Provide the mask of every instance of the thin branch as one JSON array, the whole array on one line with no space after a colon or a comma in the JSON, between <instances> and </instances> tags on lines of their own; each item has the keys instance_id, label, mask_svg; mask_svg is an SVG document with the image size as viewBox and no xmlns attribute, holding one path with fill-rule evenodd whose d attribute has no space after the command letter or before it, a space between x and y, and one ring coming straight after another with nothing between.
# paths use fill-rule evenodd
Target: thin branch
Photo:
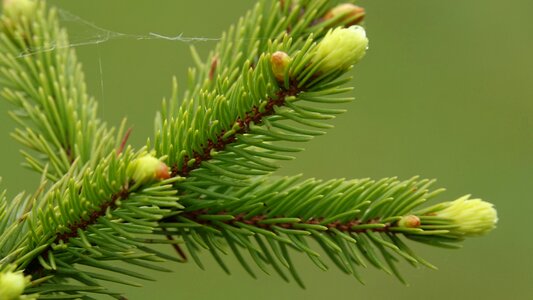
<instances>
[{"instance_id":1,"label":"thin branch","mask_svg":"<svg viewBox=\"0 0 533 300\"><path fill-rule=\"evenodd\" d=\"M211 151L215 150L219 151L224 150L226 146L234 142L238 139L237 135L249 132L251 123L260 124L264 118L275 114L274 106L284 106L286 97L295 96L304 91L296 83L292 83L289 88L279 91L276 96L268 99L264 111L260 112L258 107L255 106L245 114L244 119L238 118L237 119L230 128L238 127L239 129L227 137L225 131L218 133L216 141L209 140L204 144L206 145L201 152L194 152L193 157L185 156L184 161L180 167L176 165L172 166L172 177L178 176L187 177L190 172L200 167L202 162L211 159ZM189 162L194 158L194 163L189 167Z\"/></svg>"},{"instance_id":2,"label":"thin branch","mask_svg":"<svg viewBox=\"0 0 533 300\"><path fill-rule=\"evenodd\" d=\"M89 219L85 220L81 220L77 223L69 224L68 229L64 233L58 234L54 242L57 243L62 240L66 241L71 238L77 237L79 236L78 231L79 229L84 230L88 228L91 225L95 224L99 218L105 215L108 209L117 209L117 201L124 200L128 198L131 192L128 188L128 185L122 187L120 191L113 195L112 195L110 199L99 206L99 208L91 213Z\"/></svg>"},{"instance_id":3,"label":"thin branch","mask_svg":"<svg viewBox=\"0 0 533 300\"><path fill-rule=\"evenodd\" d=\"M286 229L302 229L296 227L299 225L321 225L327 227L329 231L335 229L339 231L353 233L362 233L370 231L375 232L391 232L389 230L392 225L391 223L382 223L379 218L376 218L364 221L354 219L347 222L334 221L323 225L324 218L313 218L296 222L265 223L261 222L271 218L264 215L258 215L247 218L245 213L241 213L236 215L235 215L233 219L228 221L221 220L217 220L217 222L221 222L228 225L238 227L237 223L242 223L259 228L272 231L274 226ZM197 210L178 215L196 223L216 228L217 225L208 220L201 219L200 216L209 214L209 210ZM384 225L378 227L361 229L361 226L368 225L374 225L377 224ZM218 215L228 215L223 211L216 214ZM277 218L282 218L285 216L280 216Z\"/></svg>"}]
</instances>

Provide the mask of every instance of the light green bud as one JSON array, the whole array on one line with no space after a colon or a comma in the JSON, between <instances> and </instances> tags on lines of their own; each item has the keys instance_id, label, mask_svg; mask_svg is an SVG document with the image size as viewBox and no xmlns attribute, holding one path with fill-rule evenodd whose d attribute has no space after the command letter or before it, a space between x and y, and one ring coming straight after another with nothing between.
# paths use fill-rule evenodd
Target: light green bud
<instances>
[{"instance_id":1,"label":"light green bud","mask_svg":"<svg viewBox=\"0 0 533 300\"><path fill-rule=\"evenodd\" d=\"M327 72L335 70L345 70L360 61L365 56L369 42L363 27L355 25L348 28L344 28L340 27L330 30L318 45L313 60L314 63L319 63L321 72Z\"/></svg>"},{"instance_id":2,"label":"light green bud","mask_svg":"<svg viewBox=\"0 0 533 300\"><path fill-rule=\"evenodd\" d=\"M21 271L17 272L8 271L0 274L0 300L14 300L19 299L19 295L20 297L24 291L25 287L29 282L29 278L26 278Z\"/></svg>"},{"instance_id":3,"label":"light green bud","mask_svg":"<svg viewBox=\"0 0 533 300\"><path fill-rule=\"evenodd\" d=\"M470 236L477 236L486 234L494 229L497 222L498 221L497 212L493 205L480 199L468 199L468 195L451 202L450 201L448 206L441 210L434 213L435 216L453 220L458 227L450 230L450 233L459 235Z\"/></svg>"},{"instance_id":4,"label":"light green bud","mask_svg":"<svg viewBox=\"0 0 533 300\"><path fill-rule=\"evenodd\" d=\"M34 15L36 11L37 5L36 1L30 0L3 0L3 13L9 18L15 21L24 16L29 19Z\"/></svg>"}]
</instances>

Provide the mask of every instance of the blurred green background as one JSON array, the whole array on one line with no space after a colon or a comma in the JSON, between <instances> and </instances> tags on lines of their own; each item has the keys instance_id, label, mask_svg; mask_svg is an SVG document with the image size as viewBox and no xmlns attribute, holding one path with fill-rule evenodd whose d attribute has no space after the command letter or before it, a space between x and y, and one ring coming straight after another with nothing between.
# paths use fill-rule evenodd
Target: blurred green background
<instances>
[{"instance_id":1,"label":"blurred green background","mask_svg":"<svg viewBox=\"0 0 533 300\"><path fill-rule=\"evenodd\" d=\"M374 270L363 271L366 286L334 269L325 273L318 270L302 256L296 261L308 288L304 291L295 284L286 284L276 276L261 275L254 281L230 258L233 275L227 277L206 253L207 271L202 271L193 264L173 265L174 273L166 274L154 273L159 281L147 284L143 289L120 287L132 299L392 299L533 299L533 239L528 231L533 203L532 181L533 161L533 26L531 20L533 1L460 0L446 1L367 1L360 2L369 11L366 25L371 43L369 54L355 70L356 102L348 105L349 111L334 121L335 129L311 142L297 160L285 164L280 174L304 173L308 177L328 178L343 177L349 178L398 176L405 179L414 175L439 179L437 186L449 189L440 199L449 200L468 193L494 203L498 210L500 221L497 229L487 237L465 241L463 249L453 251L434 248L415 247L429 260L441 268L438 272L425 269L416 270L402 263L402 269L411 286L406 287L390 276ZM113 31L146 36L151 32L169 36L205 37L216 38L256 1L220 1L206 0L184 1L117 1L99 0L85 1L49 0L69 13L63 16L86 72L91 93L100 101L102 117L114 126L125 115L134 126L132 143L139 146L152 134L153 117L163 96L169 95L171 76L176 75L184 84L187 67L192 65L188 43L157 39L140 40L132 37L116 37L106 40L104 32L73 18L77 16ZM20 168L19 145L7 136L14 126L5 114L0 120L3 145L0 149L3 181L11 195L23 189L32 191L39 176ZM204 55L216 42L195 42L196 46ZM5 111L8 106L1 102L0 108Z\"/></svg>"}]
</instances>

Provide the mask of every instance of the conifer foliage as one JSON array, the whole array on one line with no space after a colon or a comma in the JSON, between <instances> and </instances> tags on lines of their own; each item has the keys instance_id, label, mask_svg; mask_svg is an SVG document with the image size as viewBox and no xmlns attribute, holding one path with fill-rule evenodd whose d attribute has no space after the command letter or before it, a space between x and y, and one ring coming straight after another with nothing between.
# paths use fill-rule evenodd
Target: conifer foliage
<instances>
[{"instance_id":1,"label":"conifer foliage","mask_svg":"<svg viewBox=\"0 0 533 300\"><path fill-rule=\"evenodd\" d=\"M361 270L370 265L403 279L397 267L398 261L435 268L409 248L409 240L440 247L456 248L464 238L485 234L493 229L497 219L495 210L490 203L466 197L429 206L424 204L444 190L431 188L433 181L424 179L305 179L300 176L275 177L279 162L293 159L291 154L303 150L301 145L331 128L328 121L345 111L339 105L348 103L352 68L365 54L369 44L362 23L366 11L355 4L323 0L262 0L223 35L219 43L204 60L192 49L192 58L197 66L189 71L189 81L183 93L174 79L172 98L165 101L156 117L155 135L144 147L137 149L127 144L126 122L116 129L98 118L96 101L87 94L83 72L69 43L66 31L59 25L56 10L37 0L4 0L0 26L0 77L1 97L13 104L9 115L19 123L12 136L21 144L26 166L42 175L41 184L33 194L21 194L8 200L4 192L0 198L0 299L90 299L99 293L122 300L125 296L104 286L106 281L138 286L142 280L152 280L148 275L131 270L128 265L168 272L161 261L185 262L190 259L203 269L202 253L209 253L227 273L226 256L234 256L252 277L260 270L303 285L292 259L295 254L306 255L317 267L326 270L330 264L362 281ZM153 244L168 244L175 249L175 256L155 250Z\"/></svg>"}]
</instances>

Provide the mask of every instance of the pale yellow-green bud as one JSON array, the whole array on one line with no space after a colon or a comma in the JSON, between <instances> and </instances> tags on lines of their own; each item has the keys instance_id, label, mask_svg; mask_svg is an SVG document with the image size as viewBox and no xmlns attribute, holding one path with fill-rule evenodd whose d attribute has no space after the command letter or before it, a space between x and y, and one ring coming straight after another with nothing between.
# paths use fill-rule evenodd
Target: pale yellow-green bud
<instances>
[{"instance_id":1,"label":"pale yellow-green bud","mask_svg":"<svg viewBox=\"0 0 533 300\"><path fill-rule=\"evenodd\" d=\"M359 61L365 56L369 43L364 28L360 26L352 26L348 28L342 28L340 27L330 30L318 45L313 60L314 63L320 63L320 71L327 72L334 70L345 70Z\"/></svg>"},{"instance_id":2,"label":"pale yellow-green bud","mask_svg":"<svg viewBox=\"0 0 533 300\"><path fill-rule=\"evenodd\" d=\"M29 276L27 279L21 271L15 272L8 271L0 274L0 300L12 300L19 299L19 296L21 296L26 286L29 282Z\"/></svg>"},{"instance_id":3,"label":"pale yellow-green bud","mask_svg":"<svg viewBox=\"0 0 533 300\"><path fill-rule=\"evenodd\" d=\"M399 227L408 228L416 228L420 227L421 223L421 221L419 217L414 215L406 215L408 216L404 216L398 221L398 225Z\"/></svg>"},{"instance_id":4,"label":"pale yellow-green bud","mask_svg":"<svg viewBox=\"0 0 533 300\"><path fill-rule=\"evenodd\" d=\"M169 167L164 163L158 159L150 155L146 155L132 161L128 168L128 173L133 180L138 184L143 184L158 180L168 179L170 176Z\"/></svg>"},{"instance_id":5,"label":"pale yellow-green bud","mask_svg":"<svg viewBox=\"0 0 533 300\"><path fill-rule=\"evenodd\" d=\"M468 195L461 198L451 202L450 201L448 206L443 209L432 214L438 217L451 219L458 227L450 230L450 233L459 235L470 236L476 236L483 235L494 229L498 220L497 216L497 212L493 205L480 199L468 199Z\"/></svg>"},{"instance_id":6,"label":"pale yellow-green bud","mask_svg":"<svg viewBox=\"0 0 533 300\"><path fill-rule=\"evenodd\" d=\"M290 56L286 53L282 51L277 51L271 55L271 62L272 70L274 75L278 81L284 81L285 75L289 64L290 64L291 60Z\"/></svg>"},{"instance_id":7,"label":"pale yellow-green bud","mask_svg":"<svg viewBox=\"0 0 533 300\"><path fill-rule=\"evenodd\" d=\"M29 19L34 15L36 11L37 5L36 1L30 0L3 0L3 13L9 18L15 21L19 20L23 16Z\"/></svg>"}]
</instances>

